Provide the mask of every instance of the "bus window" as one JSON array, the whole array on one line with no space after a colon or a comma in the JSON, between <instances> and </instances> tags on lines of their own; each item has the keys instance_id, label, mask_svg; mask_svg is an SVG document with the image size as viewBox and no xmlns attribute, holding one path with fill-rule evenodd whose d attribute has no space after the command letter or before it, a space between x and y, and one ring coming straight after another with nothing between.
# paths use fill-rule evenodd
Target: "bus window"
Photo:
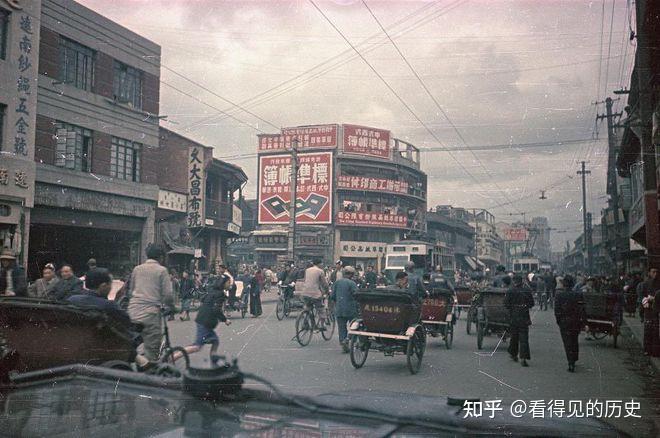
<instances>
[{"instance_id":1,"label":"bus window","mask_svg":"<svg viewBox=\"0 0 660 438\"><path fill-rule=\"evenodd\" d=\"M520 272L521 270L521 265L520 263L516 263L515 262L513 271L516 272Z\"/></svg>"},{"instance_id":2,"label":"bus window","mask_svg":"<svg viewBox=\"0 0 660 438\"><path fill-rule=\"evenodd\" d=\"M408 256L406 255L400 255L392 256L394 255L389 255L386 259L386 269L392 269L403 268L408 261Z\"/></svg>"},{"instance_id":3,"label":"bus window","mask_svg":"<svg viewBox=\"0 0 660 438\"><path fill-rule=\"evenodd\" d=\"M531 271L536 272L538 271L538 264L534 263L532 263L531 266Z\"/></svg>"},{"instance_id":4,"label":"bus window","mask_svg":"<svg viewBox=\"0 0 660 438\"><path fill-rule=\"evenodd\" d=\"M522 265L522 269L525 273L529 272L530 268L530 267L529 263L523 263Z\"/></svg>"},{"instance_id":5,"label":"bus window","mask_svg":"<svg viewBox=\"0 0 660 438\"><path fill-rule=\"evenodd\" d=\"M415 268L418 269L426 269L427 267L427 260L426 256L422 255L412 255L411 257L411 261L415 264Z\"/></svg>"},{"instance_id":6,"label":"bus window","mask_svg":"<svg viewBox=\"0 0 660 438\"><path fill-rule=\"evenodd\" d=\"M405 252L405 246L394 246L392 249L393 252Z\"/></svg>"}]
</instances>

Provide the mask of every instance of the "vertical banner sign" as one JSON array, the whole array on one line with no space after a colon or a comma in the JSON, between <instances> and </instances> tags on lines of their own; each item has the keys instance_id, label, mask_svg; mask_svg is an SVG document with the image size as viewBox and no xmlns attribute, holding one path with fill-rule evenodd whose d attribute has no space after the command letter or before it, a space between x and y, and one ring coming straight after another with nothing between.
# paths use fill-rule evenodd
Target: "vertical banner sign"
<instances>
[{"instance_id":1,"label":"vertical banner sign","mask_svg":"<svg viewBox=\"0 0 660 438\"><path fill-rule=\"evenodd\" d=\"M372 156L390 159L390 131L380 129L351 125L343 125L344 137L344 142L343 149L344 153Z\"/></svg>"},{"instance_id":2,"label":"vertical banner sign","mask_svg":"<svg viewBox=\"0 0 660 438\"><path fill-rule=\"evenodd\" d=\"M193 146L189 148L188 163L188 198L187 221L188 227L201 227L204 221L204 160L203 150L201 147Z\"/></svg>"},{"instance_id":3,"label":"vertical banner sign","mask_svg":"<svg viewBox=\"0 0 660 438\"><path fill-rule=\"evenodd\" d=\"M298 153L299 164L297 186L296 219L297 223L320 224L330 224L332 217L332 152L319 152L315 153ZM292 168L290 155L259 156L258 211L258 224L289 224L289 208L291 197L291 176Z\"/></svg>"}]
</instances>

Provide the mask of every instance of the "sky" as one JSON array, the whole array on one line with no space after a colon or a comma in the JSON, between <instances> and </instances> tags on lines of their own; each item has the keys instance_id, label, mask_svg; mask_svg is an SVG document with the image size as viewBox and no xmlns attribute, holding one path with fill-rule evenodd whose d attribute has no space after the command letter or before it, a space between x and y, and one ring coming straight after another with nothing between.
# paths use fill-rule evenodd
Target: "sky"
<instances>
[{"instance_id":1,"label":"sky","mask_svg":"<svg viewBox=\"0 0 660 438\"><path fill-rule=\"evenodd\" d=\"M168 115L162 126L215 148L215 156L242 166L250 178L245 194L255 197L257 133L278 131L278 127L330 123L359 124L392 130L393 135L414 144L422 150L421 165L429 180L428 207L447 204L471 208L489 208L498 221L512 222L537 216L549 217L553 250L560 250L582 232L581 180L576 173L583 159L591 173L587 178L587 208L598 223L601 209L606 206L607 129L604 120L596 122L596 115L606 110L601 102L615 90L628 86L635 48L629 41L630 0L609 1L503 0L385 1L363 0L314 1L323 14L310 1L230 2L203 0L78 0L84 5L162 46L160 115ZM615 101L614 112L622 111L626 100ZM496 145L490 150L469 151L470 147ZM362 59L334 27L337 28L370 65ZM548 143L541 147L517 146L531 143ZM579 141L556 145L560 140ZM227 103L240 103L244 110ZM546 200L538 199L544 189Z\"/></svg>"}]
</instances>

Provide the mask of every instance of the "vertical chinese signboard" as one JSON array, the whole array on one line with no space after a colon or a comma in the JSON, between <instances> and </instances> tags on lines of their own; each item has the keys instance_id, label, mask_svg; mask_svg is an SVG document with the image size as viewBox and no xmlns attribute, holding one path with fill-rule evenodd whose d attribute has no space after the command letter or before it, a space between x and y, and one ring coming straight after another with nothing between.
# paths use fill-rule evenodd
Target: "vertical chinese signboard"
<instances>
[{"instance_id":1,"label":"vertical chinese signboard","mask_svg":"<svg viewBox=\"0 0 660 438\"><path fill-rule=\"evenodd\" d=\"M196 146L189 147L188 162L188 197L187 220L187 226L191 228L203 226L204 221L204 202L205 188L204 165L204 152L203 148Z\"/></svg>"},{"instance_id":2,"label":"vertical chinese signboard","mask_svg":"<svg viewBox=\"0 0 660 438\"><path fill-rule=\"evenodd\" d=\"M391 154L390 141L390 131L379 129L353 125L343 125L344 136L343 149L344 153L372 156L389 159Z\"/></svg>"},{"instance_id":3,"label":"vertical chinese signboard","mask_svg":"<svg viewBox=\"0 0 660 438\"><path fill-rule=\"evenodd\" d=\"M332 153L328 152L298 153L299 165L298 171L296 217L297 223L320 224L330 224L332 219ZM291 155L280 155L259 156L258 211L258 224L287 224L289 220L289 206L291 198Z\"/></svg>"}]
</instances>

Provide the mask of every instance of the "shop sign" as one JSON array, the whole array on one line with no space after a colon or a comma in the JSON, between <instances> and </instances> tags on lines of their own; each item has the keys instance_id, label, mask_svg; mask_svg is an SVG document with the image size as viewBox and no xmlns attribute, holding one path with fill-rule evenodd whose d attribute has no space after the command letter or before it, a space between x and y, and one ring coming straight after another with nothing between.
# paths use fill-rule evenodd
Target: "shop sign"
<instances>
[{"instance_id":1,"label":"shop sign","mask_svg":"<svg viewBox=\"0 0 660 438\"><path fill-rule=\"evenodd\" d=\"M332 198L332 152L317 152L298 154L299 164L298 168L296 205L296 219L297 223L318 224L331 224ZM258 205L258 224L287 224L289 220L289 206L291 198L291 175L292 171L291 156L287 155L268 155L259 157Z\"/></svg>"},{"instance_id":2,"label":"shop sign","mask_svg":"<svg viewBox=\"0 0 660 438\"><path fill-rule=\"evenodd\" d=\"M340 175L337 179L337 188L342 189L349 189L395 193L407 194L409 186L408 182L378 178L373 178L358 176Z\"/></svg>"},{"instance_id":3,"label":"shop sign","mask_svg":"<svg viewBox=\"0 0 660 438\"><path fill-rule=\"evenodd\" d=\"M240 232L240 226L239 226L234 223L228 223L227 226L227 231L235 234L239 234Z\"/></svg>"},{"instance_id":4,"label":"shop sign","mask_svg":"<svg viewBox=\"0 0 660 438\"><path fill-rule=\"evenodd\" d=\"M204 215L204 199L205 191L204 184L205 180L204 169L204 152L201 146L192 146L189 148L188 161L188 194L187 217L187 225L192 228L202 226Z\"/></svg>"},{"instance_id":5,"label":"shop sign","mask_svg":"<svg viewBox=\"0 0 660 438\"><path fill-rule=\"evenodd\" d=\"M342 211L337 213L337 224L340 225L367 226L395 228L407 228L407 217L403 215L393 214L374 213L352 212L346 212Z\"/></svg>"},{"instance_id":6,"label":"shop sign","mask_svg":"<svg viewBox=\"0 0 660 438\"><path fill-rule=\"evenodd\" d=\"M159 191L158 204L158 208L165 210L167 210L185 213L187 204L187 198L186 194L183 194L160 189Z\"/></svg>"},{"instance_id":7,"label":"shop sign","mask_svg":"<svg viewBox=\"0 0 660 438\"><path fill-rule=\"evenodd\" d=\"M346 257L369 258L376 258L385 254L387 244L382 242L369 242L347 241L340 241L341 256Z\"/></svg>"},{"instance_id":8,"label":"shop sign","mask_svg":"<svg viewBox=\"0 0 660 438\"><path fill-rule=\"evenodd\" d=\"M373 156L383 158L390 158L391 151L390 144L390 131L367 127L352 125L343 125L344 137L343 151L346 153Z\"/></svg>"},{"instance_id":9,"label":"shop sign","mask_svg":"<svg viewBox=\"0 0 660 438\"><path fill-rule=\"evenodd\" d=\"M298 140L298 149L334 149L337 147L338 129L337 125L318 125L314 126L307 126L301 127L283 128L280 134L264 134L258 136L258 152L266 152L290 150L292 146L295 138Z\"/></svg>"},{"instance_id":10,"label":"shop sign","mask_svg":"<svg viewBox=\"0 0 660 438\"><path fill-rule=\"evenodd\" d=\"M35 163L18 157L13 154L0 152L0 193L7 196L11 196L25 200L25 206L29 208L33 208L34 199Z\"/></svg>"},{"instance_id":11,"label":"shop sign","mask_svg":"<svg viewBox=\"0 0 660 438\"><path fill-rule=\"evenodd\" d=\"M516 227L508 227L503 230L503 239L507 241L528 241L528 232L526 228Z\"/></svg>"}]
</instances>

